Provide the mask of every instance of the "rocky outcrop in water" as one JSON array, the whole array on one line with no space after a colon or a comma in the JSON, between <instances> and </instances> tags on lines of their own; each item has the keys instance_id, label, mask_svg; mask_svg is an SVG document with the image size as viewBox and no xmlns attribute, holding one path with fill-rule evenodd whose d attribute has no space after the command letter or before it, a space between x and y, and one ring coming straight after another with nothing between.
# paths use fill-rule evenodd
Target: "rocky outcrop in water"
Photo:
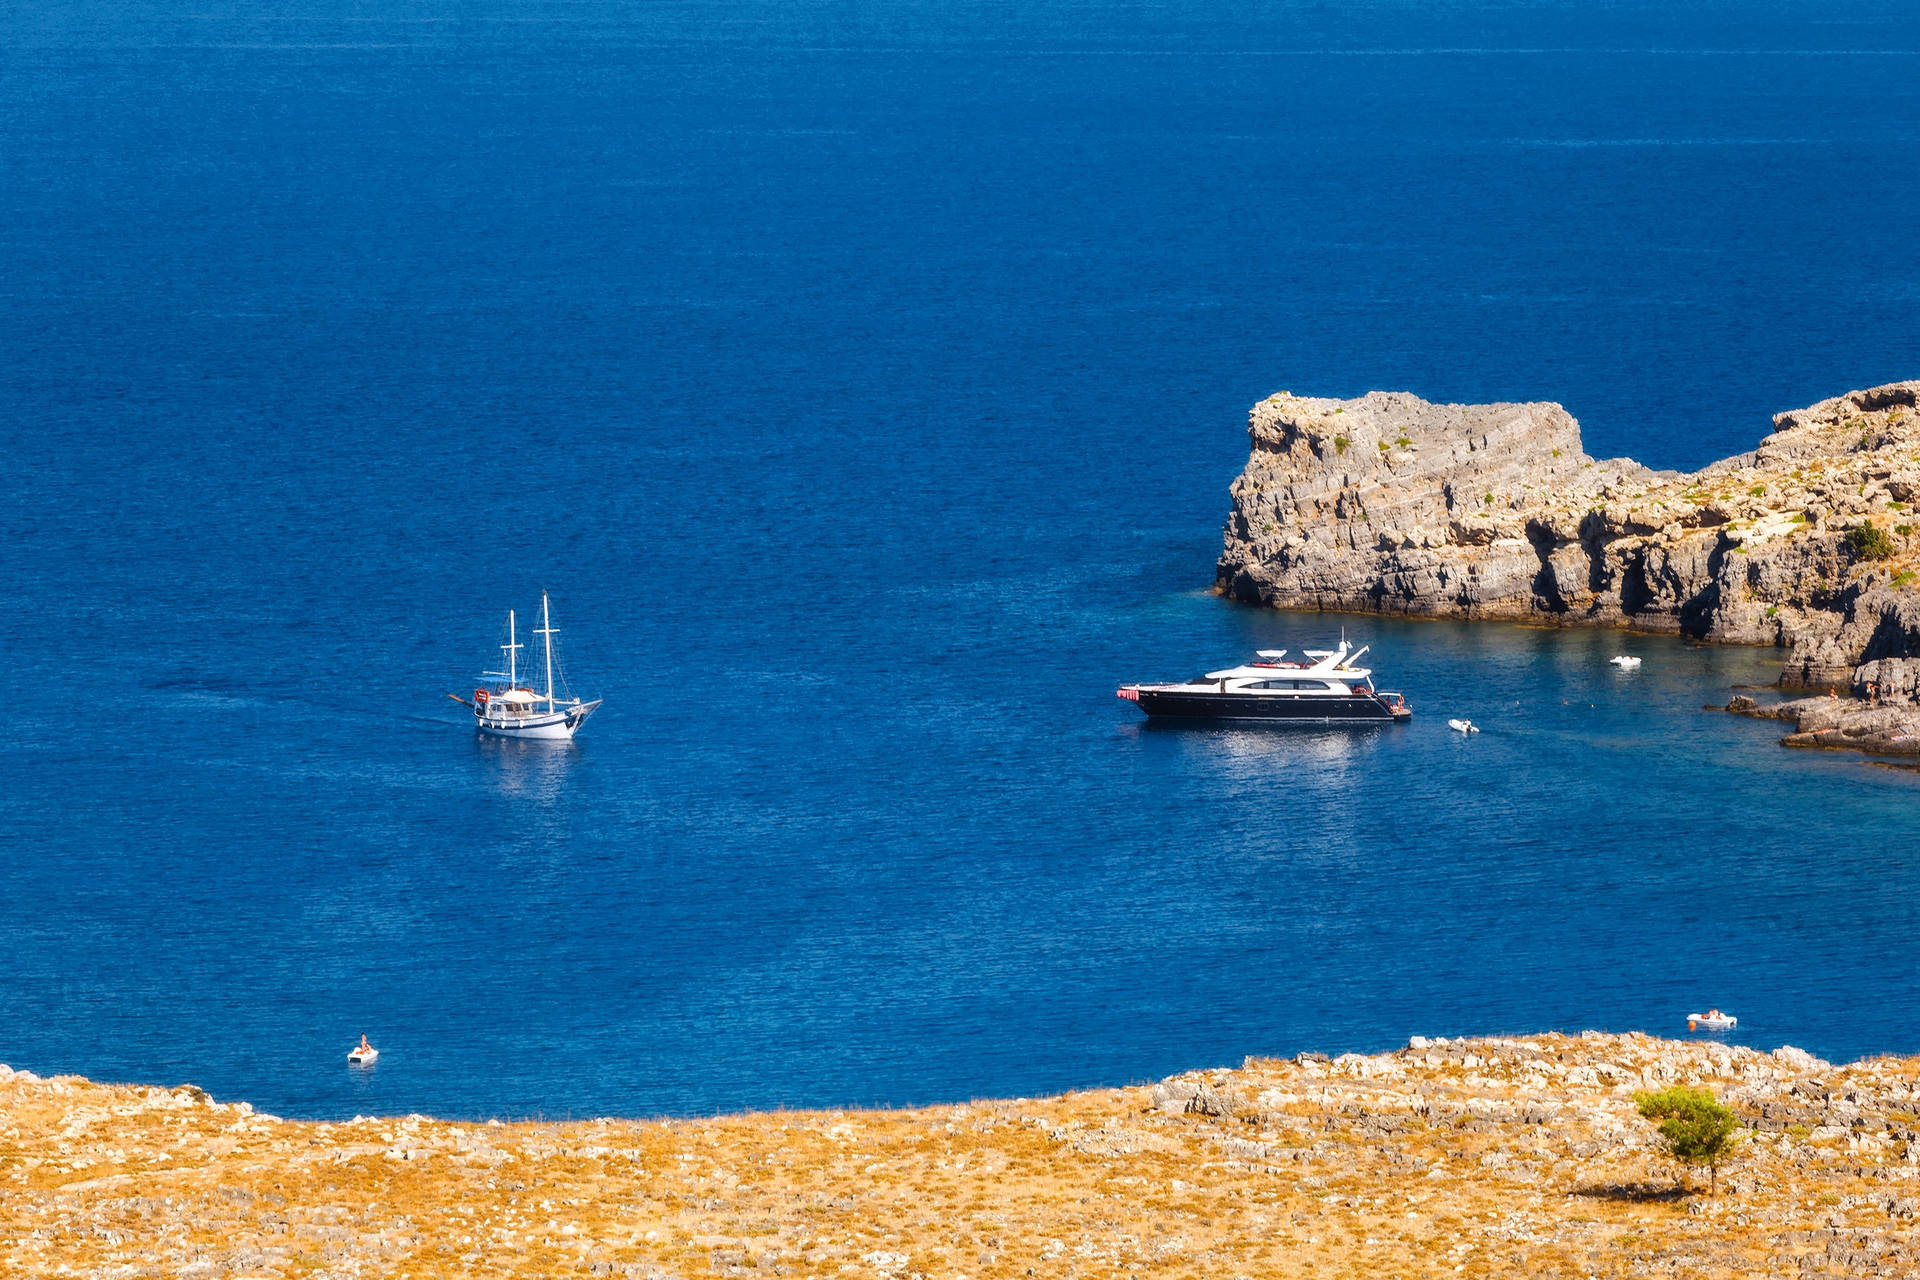
<instances>
[{"instance_id":1,"label":"rocky outcrop in water","mask_svg":"<svg viewBox=\"0 0 1920 1280\"><path fill-rule=\"evenodd\" d=\"M1920 657L1920 596L1914 586L1920 524L1909 508L1920 495L1920 381L1860 390L1778 416L1758 449L1690 473L1652 470L1628 459L1596 460L1585 454L1576 421L1558 404L1434 405L1404 393L1377 392L1346 401L1276 394L1251 410L1251 458L1235 483L1216 584L1233 599L1281 607L1630 627L1724 642L1778 644L1789 648L1784 682L1818 685L1882 684L1914 697L1914 680L1860 676L1862 663Z\"/></svg>"},{"instance_id":2,"label":"rocky outcrop in water","mask_svg":"<svg viewBox=\"0 0 1920 1280\"><path fill-rule=\"evenodd\" d=\"M1858 681L1852 696L1843 698L1834 693L1767 704L1747 695L1734 697L1727 709L1738 714L1789 722L1793 727L1781 744L1793 747L1852 750L1893 757L1920 757L1920 703L1914 700L1910 672L1920 664L1908 660L1892 659L1862 665L1857 675L1868 677ZM1892 666L1907 680L1904 690L1898 685L1882 686L1878 676Z\"/></svg>"}]
</instances>

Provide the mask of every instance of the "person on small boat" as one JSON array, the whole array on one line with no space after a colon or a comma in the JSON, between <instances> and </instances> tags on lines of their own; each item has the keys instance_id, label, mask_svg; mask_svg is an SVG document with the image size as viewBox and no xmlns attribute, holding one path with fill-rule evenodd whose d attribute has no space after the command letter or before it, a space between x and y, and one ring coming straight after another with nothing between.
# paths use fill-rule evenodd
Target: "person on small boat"
<instances>
[{"instance_id":1,"label":"person on small boat","mask_svg":"<svg viewBox=\"0 0 1920 1280\"><path fill-rule=\"evenodd\" d=\"M371 1052L372 1048L364 1032L355 1051L356 1053L363 1054Z\"/></svg>"}]
</instances>

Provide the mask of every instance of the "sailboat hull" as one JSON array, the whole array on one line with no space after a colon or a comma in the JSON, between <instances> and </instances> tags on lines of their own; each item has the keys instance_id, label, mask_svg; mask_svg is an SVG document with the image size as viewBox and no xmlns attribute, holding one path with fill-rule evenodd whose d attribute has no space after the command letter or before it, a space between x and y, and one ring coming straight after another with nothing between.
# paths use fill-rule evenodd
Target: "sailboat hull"
<instances>
[{"instance_id":1,"label":"sailboat hull","mask_svg":"<svg viewBox=\"0 0 1920 1280\"><path fill-rule=\"evenodd\" d=\"M500 715L476 714L476 726L480 732L499 737L544 740L570 740L585 721L600 704L599 700L573 707L563 707L551 712L541 712L529 715Z\"/></svg>"}]
</instances>

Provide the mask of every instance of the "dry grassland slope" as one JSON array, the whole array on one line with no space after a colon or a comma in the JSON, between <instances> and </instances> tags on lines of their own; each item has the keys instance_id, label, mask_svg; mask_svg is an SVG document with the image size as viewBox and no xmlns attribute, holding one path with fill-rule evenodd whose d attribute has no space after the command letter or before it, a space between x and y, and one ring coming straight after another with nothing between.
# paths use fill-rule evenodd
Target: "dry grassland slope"
<instances>
[{"instance_id":1,"label":"dry grassland slope","mask_svg":"<svg viewBox=\"0 0 1920 1280\"><path fill-rule=\"evenodd\" d=\"M1456 1041L1371 1057L1251 1059L1240 1069L1190 1073L1153 1086L897 1111L796 1112L657 1122L447 1123L420 1116L330 1124L281 1120L199 1093L10 1074L0 1082L0 1273L9 1276L797 1276L870 1277L1183 1276L1558 1277L1920 1274L1915 1214L1920 1197L1920 1060L1881 1059L1836 1068L1803 1054L1591 1034ZM1679 1081L1711 1086L1752 1126L1715 1196L1679 1196L1630 1095Z\"/></svg>"}]
</instances>

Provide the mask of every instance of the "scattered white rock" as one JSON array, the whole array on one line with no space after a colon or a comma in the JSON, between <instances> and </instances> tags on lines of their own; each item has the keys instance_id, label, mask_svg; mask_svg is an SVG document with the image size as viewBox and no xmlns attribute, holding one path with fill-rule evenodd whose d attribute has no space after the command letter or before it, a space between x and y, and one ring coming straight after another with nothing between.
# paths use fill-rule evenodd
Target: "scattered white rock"
<instances>
[{"instance_id":1,"label":"scattered white rock","mask_svg":"<svg viewBox=\"0 0 1920 1280\"><path fill-rule=\"evenodd\" d=\"M1830 1070L1831 1064L1817 1058L1806 1051L1790 1045L1783 1045L1773 1051L1771 1055L1774 1059L1796 1070L1807 1071Z\"/></svg>"}]
</instances>

